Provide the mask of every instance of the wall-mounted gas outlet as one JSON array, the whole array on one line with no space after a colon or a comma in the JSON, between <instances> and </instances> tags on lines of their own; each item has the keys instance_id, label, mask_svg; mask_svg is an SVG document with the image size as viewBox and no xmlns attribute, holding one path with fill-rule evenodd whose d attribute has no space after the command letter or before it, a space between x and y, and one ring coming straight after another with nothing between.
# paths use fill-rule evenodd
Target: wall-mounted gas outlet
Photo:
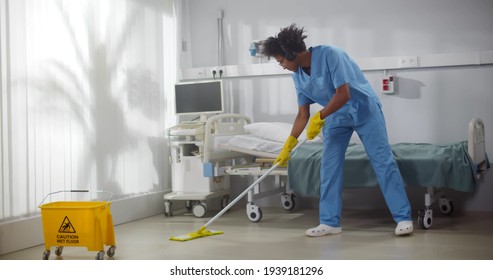
<instances>
[{"instance_id":1,"label":"wall-mounted gas outlet","mask_svg":"<svg viewBox=\"0 0 493 280\"><path fill-rule=\"evenodd\" d=\"M408 68L417 67L418 65L418 57L416 56L400 56L402 57L398 57L398 64L400 68Z\"/></svg>"}]
</instances>

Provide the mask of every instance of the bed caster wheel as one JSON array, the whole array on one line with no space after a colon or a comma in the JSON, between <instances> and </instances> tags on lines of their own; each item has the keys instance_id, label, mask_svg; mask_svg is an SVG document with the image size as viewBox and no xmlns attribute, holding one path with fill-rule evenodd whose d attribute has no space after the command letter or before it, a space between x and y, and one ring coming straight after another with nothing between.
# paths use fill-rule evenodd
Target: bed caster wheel
<instances>
[{"instance_id":1,"label":"bed caster wheel","mask_svg":"<svg viewBox=\"0 0 493 280\"><path fill-rule=\"evenodd\" d=\"M283 208L289 211L292 210L295 206L294 195L292 194L284 194L281 196L281 200Z\"/></svg>"},{"instance_id":2,"label":"bed caster wheel","mask_svg":"<svg viewBox=\"0 0 493 280\"><path fill-rule=\"evenodd\" d=\"M113 257L115 254L116 246L111 246L107 251L106 253L108 257Z\"/></svg>"},{"instance_id":3,"label":"bed caster wheel","mask_svg":"<svg viewBox=\"0 0 493 280\"><path fill-rule=\"evenodd\" d=\"M56 247L55 251L55 255L57 256L61 256L63 251L63 246L58 246L60 247Z\"/></svg>"},{"instance_id":4,"label":"bed caster wheel","mask_svg":"<svg viewBox=\"0 0 493 280\"><path fill-rule=\"evenodd\" d=\"M104 258L104 256L105 252L103 251L99 251L96 256L95 259L98 260L103 260Z\"/></svg>"},{"instance_id":5,"label":"bed caster wheel","mask_svg":"<svg viewBox=\"0 0 493 280\"><path fill-rule=\"evenodd\" d=\"M207 210L206 205L202 204L204 203L199 203L195 205L194 205L192 209L192 212L195 217L200 218L205 216Z\"/></svg>"},{"instance_id":6,"label":"bed caster wheel","mask_svg":"<svg viewBox=\"0 0 493 280\"><path fill-rule=\"evenodd\" d=\"M432 224L433 217L432 210L430 209L425 209L422 213L421 210L418 216L418 223L421 229L427 229L431 228Z\"/></svg>"},{"instance_id":7,"label":"bed caster wheel","mask_svg":"<svg viewBox=\"0 0 493 280\"><path fill-rule=\"evenodd\" d=\"M454 210L453 204L451 200L445 199L447 198L441 197L443 198L439 198L439 206L441 213L443 213L445 215L450 215Z\"/></svg>"},{"instance_id":8,"label":"bed caster wheel","mask_svg":"<svg viewBox=\"0 0 493 280\"><path fill-rule=\"evenodd\" d=\"M43 260L48 260L50 255L50 251L48 250L47 250L43 252Z\"/></svg>"},{"instance_id":9,"label":"bed caster wheel","mask_svg":"<svg viewBox=\"0 0 493 280\"><path fill-rule=\"evenodd\" d=\"M247 213L248 219L252 222L259 222L262 218L263 215L261 210L257 205L253 204L247 204Z\"/></svg>"}]
</instances>

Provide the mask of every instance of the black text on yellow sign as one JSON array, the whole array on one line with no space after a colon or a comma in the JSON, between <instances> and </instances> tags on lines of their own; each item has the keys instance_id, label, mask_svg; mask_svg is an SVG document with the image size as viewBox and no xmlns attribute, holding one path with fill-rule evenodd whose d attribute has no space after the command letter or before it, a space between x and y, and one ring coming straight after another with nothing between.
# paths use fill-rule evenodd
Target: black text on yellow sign
<instances>
[{"instance_id":1,"label":"black text on yellow sign","mask_svg":"<svg viewBox=\"0 0 493 280\"><path fill-rule=\"evenodd\" d=\"M73 225L70 221L67 215L65 217L60 226L58 231L57 238L57 243L60 244L64 244L68 245L79 244L79 237L76 233L76 231Z\"/></svg>"}]
</instances>

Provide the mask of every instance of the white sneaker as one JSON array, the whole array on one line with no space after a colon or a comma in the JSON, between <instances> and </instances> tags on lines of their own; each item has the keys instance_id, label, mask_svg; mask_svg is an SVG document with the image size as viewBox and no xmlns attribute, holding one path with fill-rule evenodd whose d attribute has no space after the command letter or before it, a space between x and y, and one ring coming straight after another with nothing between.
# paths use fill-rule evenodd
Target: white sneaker
<instances>
[{"instance_id":1,"label":"white sneaker","mask_svg":"<svg viewBox=\"0 0 493 280\"><path fill-rule=\"evenodd\" d=\"M342 232L342 228L340 227L332 227L327 225L321 224L320 225L314 228L311 228L305 231L305 233L307 236L314 237L318 237L327 235L332 234L338 234Z\"/></svg>"},{"instance_id":2,"label":"white sneaker","mask_svg":"<svg viewBox=\"0 0 493 280\"><path fill-rule=\"evenodd\" d=\"M395 234L398 235L407 235L412 233L413 231L413 222L411 221L402 221L398 223L395 230Z\"/></svg>"}]
</instances>

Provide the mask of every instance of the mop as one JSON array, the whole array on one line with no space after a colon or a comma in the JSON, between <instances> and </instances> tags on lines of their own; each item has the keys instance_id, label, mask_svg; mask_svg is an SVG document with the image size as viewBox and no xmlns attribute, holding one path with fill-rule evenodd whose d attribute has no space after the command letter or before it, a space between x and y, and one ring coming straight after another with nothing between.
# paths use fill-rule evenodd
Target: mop
<instances>
[{"instance_id":1,"label":"mop","mask_svg":"<svg viewBox=\"0 0 493 280\"><path fill-rule=\"evenodd\" d=\"M204 237L215 235L223 234L223 231L215 231L207 230L207 227L213 223L233 206L253 188L257 185L262 181L272 172L279 166L280 162L278 162L270 168L260 177L256 180L247 188L239 195L218 213L205 224L197 231L182 235L169 238L173 241L180 241L182 242ZM307 141L307 139L303 139L291 152L291 154L299 147Z\"/></svg>"}]
</instances>

